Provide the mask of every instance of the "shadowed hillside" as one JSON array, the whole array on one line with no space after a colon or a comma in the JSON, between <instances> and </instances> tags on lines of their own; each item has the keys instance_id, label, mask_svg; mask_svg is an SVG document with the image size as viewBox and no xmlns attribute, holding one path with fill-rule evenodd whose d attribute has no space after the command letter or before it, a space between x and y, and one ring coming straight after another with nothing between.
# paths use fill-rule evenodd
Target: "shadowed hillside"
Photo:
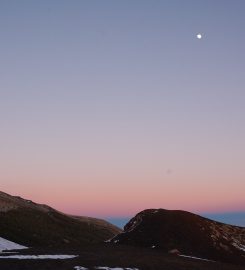
<instances>
[{"instance_id":1,"label":"shadowed hillside","mask_svg":"<svg viewBox=\"0 0 245 270\"><path fill-rule=\"evenodd\" d=\"M51 247L56 246L60 247L65 246L70 247L74 247L90 243L95 243L104 241L118 234L121 230L115 226L103 220L85 217L73 217L60 212L48 206L34 203L34 202L0 192L0 228L1 236L9 240L28 246L34 247L49 246Z\"/></svg>"},{"instance_id":2,"label":"shadowed hillside","mask_svg":"<svg viewBox=\"0 0 245 270\"><path fill-rule=\"evenodd\" d=\"M199 257L212 260L245 264L245 228L225 224L213 221L191 213L183 211L172 211L160 209L151 209L143 211L138 214L125 225L124 232L112 239L111 242L130 245L146 247L162 250L169 253L173 253Z\"/></svg>"}]
</instances>

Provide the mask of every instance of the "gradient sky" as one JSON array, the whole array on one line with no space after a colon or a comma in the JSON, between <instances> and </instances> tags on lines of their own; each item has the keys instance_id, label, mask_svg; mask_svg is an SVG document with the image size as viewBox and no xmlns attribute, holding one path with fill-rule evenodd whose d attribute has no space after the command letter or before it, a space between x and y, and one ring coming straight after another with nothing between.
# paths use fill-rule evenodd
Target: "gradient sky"
<instances>
[{"instance_id":1,"label":"gradient sky","mask_svg":"<svg viewBox=\"0 0 245 270\"><path fill-rule=\"evenodd\" d=\"M0 0L0 138L1 142L0 159L0 190L21 196L49 205L66 212L82 215L99 216L130 216L146 208L182 209L197 212L220 212L245 211L245 121L245 0L208 0L124 1L34 0ZM195 35L200 32L204 37L199 41Z\"/></svg>"}]
</instances>

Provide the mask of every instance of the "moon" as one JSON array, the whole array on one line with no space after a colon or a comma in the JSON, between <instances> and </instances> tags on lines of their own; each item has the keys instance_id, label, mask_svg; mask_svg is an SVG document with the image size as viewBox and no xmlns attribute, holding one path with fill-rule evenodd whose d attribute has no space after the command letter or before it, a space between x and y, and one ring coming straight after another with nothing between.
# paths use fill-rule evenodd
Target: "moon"
<instances>
[{"instance_id":1,"label":"moon","mask_svg":"<svg viewBox=\"0 0 245 270\"><path fill-rule=\"evenodd\" d=\"M202 39L202 34L199 33L196 35L197 39Z\"/></svg>"}]
</instances>

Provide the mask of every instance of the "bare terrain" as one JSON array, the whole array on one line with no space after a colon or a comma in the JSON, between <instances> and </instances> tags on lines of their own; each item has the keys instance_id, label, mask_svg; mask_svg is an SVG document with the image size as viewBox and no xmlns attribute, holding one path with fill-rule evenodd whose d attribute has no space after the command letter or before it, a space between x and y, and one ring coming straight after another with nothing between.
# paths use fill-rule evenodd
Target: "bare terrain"
<instances>
[{"instance_id":1,"label":"bare terrain","mask_svg":"<svg viewBox=\"0 0 245 270\"><path fill-rule=\"evenodd\" d=\"M245 228L220 223L183 211L171 211L160 209L149 209L138 214L126 224L123 231L111 224L103 220L88 217L72 216L57 211L51 207L0 192L0 270L7 270L119 270L215 270L219 269L226 270L244 270L244 253Z\"/></svg>"}]
</instances>

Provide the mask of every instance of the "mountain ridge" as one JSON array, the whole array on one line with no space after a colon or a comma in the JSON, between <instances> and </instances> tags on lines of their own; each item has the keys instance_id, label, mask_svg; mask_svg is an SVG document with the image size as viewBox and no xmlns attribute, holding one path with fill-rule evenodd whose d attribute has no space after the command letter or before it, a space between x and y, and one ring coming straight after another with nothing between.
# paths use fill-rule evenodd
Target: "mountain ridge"
<instances>
[{"instance_id":1,"label":"mountain ridge","mask_svg":"<svg viewBox=\"0 0 245 270\"><path fill-rule=\"evenodd\" d=\"M44 204L38 204L29 200L24 199L18 196L12 196L4 192L0 191L0 236L12 241L29 246L70 246L70 247L93 243L102 242L118 234L121 230L115 226L106 221L99 219L87 217L78 217L66 214Z\"/></svg>"},{"instance_id":2,"label":"mountain ridge","mask_svg":"<svg viewBox=\"0 0 245 270\"><path fill-rule=\"evenodd\" d=\"M113 238L111 242L119 244L122 244L160 249L166 252L170 253L174 252L180 254L227 262L233 262L245 263L245 228L243 227L230 225L208 219L186 211L178 210L152 209L147 209L140 212L124 226L124 231Z\"/></svg>"}]
</instances>

